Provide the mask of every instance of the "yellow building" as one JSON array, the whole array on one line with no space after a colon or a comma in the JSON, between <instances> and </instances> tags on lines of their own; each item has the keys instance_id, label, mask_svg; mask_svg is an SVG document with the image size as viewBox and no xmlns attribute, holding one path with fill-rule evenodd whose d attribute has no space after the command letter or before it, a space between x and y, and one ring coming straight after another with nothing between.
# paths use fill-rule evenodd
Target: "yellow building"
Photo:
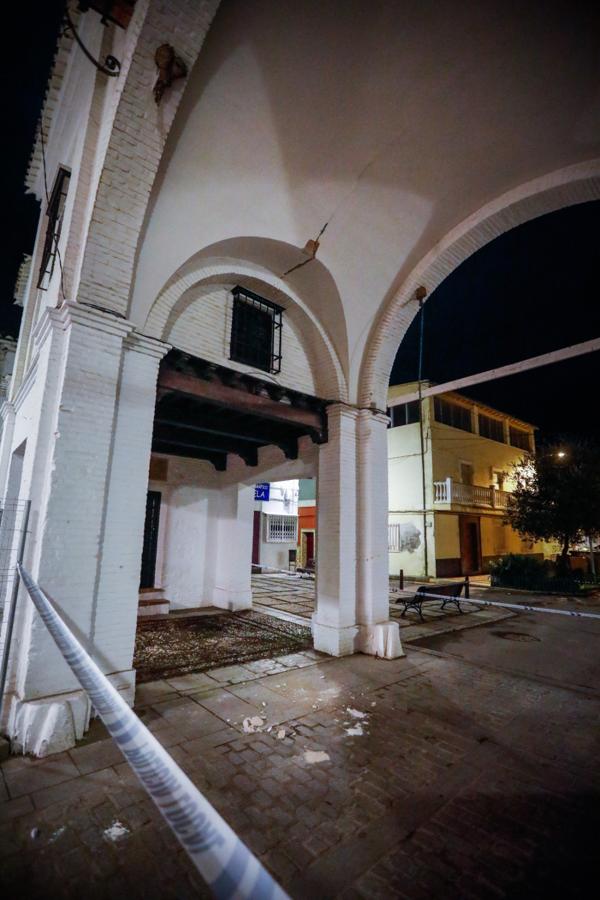
<instances>
[{"instance_id":1,"label":"yellow building","mask_svg":"<svg viewBox=\"0 0 600 900\"><path fill-rule=\"evenodd\" d=\"M554 550L551 545L524 540L504 521L508 498L514 486L513 467L526 453L535 451L534 426L453 392L449 392L422 400L422 439L418 400L389 407L391 421L388 433L389 510L389 556L390 574L395 575L402 569L406 575L446 577L487 572L491 561L509 553L531 554L541 558ZM389 400L416 393L417 382L390 387Z\"/></svg>"}]
</instances>

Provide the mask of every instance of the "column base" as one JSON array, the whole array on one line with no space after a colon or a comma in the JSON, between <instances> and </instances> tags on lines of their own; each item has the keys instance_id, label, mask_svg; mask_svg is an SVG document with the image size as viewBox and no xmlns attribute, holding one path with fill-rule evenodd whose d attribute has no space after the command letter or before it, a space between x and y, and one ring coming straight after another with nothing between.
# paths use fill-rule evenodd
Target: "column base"
<instances>
[{"instance_id":1,"label":"column base","mask_svg":"<svg viewBox=\"0 0 600 900\"><path fill-rule=\"evenodd\" d=\"M30 754L37 757L43 757L70 749L82 738L89 727L90 718L94 717L94 709L85 691L81 690L27 701L12 697L8 714L7 732L10 738L12 754ZM109 674L107 678L129 705L133 706L135 691L135 669Z\"/></svg>"},{"instance_id":2,"label":"column base","mask_svg":"<svg viewBox=\"0 0 600 900\"><path fill-rule=\"evenodd\" d=\"M43 757L64 751L74 746L77 740L82 738L89 725L91 710L91 702L83 690L29 701L20 701L14 697L9 714L8 731L11 742L11 753L16 754L30 754L37 757Z\"/></svg>"},{"instance_id":3,"label":"column base","mask_svg":"<svg viewBox=\"0 0 600 900\"><path fill-rule=\"evenodd\" d=\"M405 655L400 642L399 623L391 620L374 624L362 624L358 626L357 650L363 653L386 659L395 659Z\"/></svg>"},{"instance_id":4,"label":"column base","mask_svg":"<svg viewBox=\"0 0 600 900\"><path fill-rule=\"evenodd\" d=\"M212 605L229 611L240 611L252 608L252 593L250 590L234 591L224 588L215 587L212 593Z\"/></svg>"},{"instance_id":5,"label":"column base","mask_svg":"<svg viewBox=\"0 0 600 900\"><path fill-rule=\"evenodd\" d=\"M312 625L312 629L314 649L320 652L339 657L352 654L357 651L355 645L358 632L358 627L354 625L353 626L341 627L326 625L316 622L313 618Z\"/></svg>"}]
</instances>

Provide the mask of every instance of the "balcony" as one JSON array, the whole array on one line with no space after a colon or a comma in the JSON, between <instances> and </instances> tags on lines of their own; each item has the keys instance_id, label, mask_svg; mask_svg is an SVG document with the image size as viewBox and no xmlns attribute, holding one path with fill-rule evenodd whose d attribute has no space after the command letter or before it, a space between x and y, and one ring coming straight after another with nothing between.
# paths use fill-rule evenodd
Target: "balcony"
<instances>
[{"instance_id":1,"label":"balcony","mask_svg":"<svg viewBox=\"0 0 600 900\"><path fill-rule=\"evenodd\" d=\"M510 493L490 487L486 487L464 484L454 481L451 477L442 481L434 482L434 504L461 505L475 507L483 507L503 510L507 509Z\"/></svg>"}]
</instances>

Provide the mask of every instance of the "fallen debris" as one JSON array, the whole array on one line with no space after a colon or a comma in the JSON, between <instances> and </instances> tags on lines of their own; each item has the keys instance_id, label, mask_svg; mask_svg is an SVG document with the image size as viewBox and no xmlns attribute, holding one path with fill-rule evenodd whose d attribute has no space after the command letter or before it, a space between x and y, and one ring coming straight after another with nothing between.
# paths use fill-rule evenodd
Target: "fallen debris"
<instances>
[{"instance_id":1,"label":"fallen debris","mask_svg":"<svg viewBox=\"0 0 600 900\"><path fill-rule=\"evenodd\" d=\"M358 719L363 719L367 717L367 713L363 712L359 710L348 707L345 711L352 717Z\"/></svg>"},{"instance_id":2,"label":"fallen debris","mask_svg":"<svg viewBox=\"0 0 600 900\"><path fill-rule=\"evenodd\" d=\"M254 733L261 730L264 724L265 720L262 716L253 716L252 717L248 717L243 720L243 731L246 733Z\"/></svg>"},{"instance_id":3,"label":"fallen debris","mask_svg":"<svg viewBox=\"0 0 600 900\"><path fill-rule=\"evenodd\" d=\"M306 750L303 755L306 762L312 764L326 761L330 761L330 757L328 753L324 751L320 751Z\"/></svg>"},{"instance_id":4,"label":"fallen debris","mask_svg":"<svg viewBox=\"0 0 600 900\"><path fill-rule=\"evenodd\" d=\"M285 738L286 734L286 730L282 728L278 730L276 736L278 740L282 740Z\"/></svg>"},{"instance_id":5,"label":"fallen debris","mask_svg":"<svg viewBox=\"0 0 600 900\"><path fill-rule=\"evenodd\" d=\"M130 833L128 828L125 827L119 820L115 820L112 825L103 832L105 839L115 842L123 838Z\"/></svg>"},{"instance_id":6,"label":"fallen debris","mask_svg":"<svg viewBox=\"0 0 600 900\"><path fill-rule=\"evenodd\" d=\"M355 725L345 729L348 736L362 736L364 733L363 728L360 722Z\"/></svg>"}]
</instances>

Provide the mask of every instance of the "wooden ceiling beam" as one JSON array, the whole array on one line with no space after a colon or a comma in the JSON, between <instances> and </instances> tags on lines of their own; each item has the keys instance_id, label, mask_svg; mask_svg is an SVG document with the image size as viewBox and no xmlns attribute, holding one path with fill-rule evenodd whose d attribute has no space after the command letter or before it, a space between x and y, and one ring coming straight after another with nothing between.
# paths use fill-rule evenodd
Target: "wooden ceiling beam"
<instances>
[{"instance_id":1,"label":"wooden ceiling beam","mask_svg":"<svg viewBox=\"0 0 600 900\"><path fill-rule=\"evenodd\" d=\"M159 397L164 397L165 391L196 398L200 401L243 414L248 414L276 423L299 426L311 433L318 439L325 436L324 414L276 401L262 395L248 392L228 386L216 381L205 381L195 376L165 368L160 371L158 382Z\"/></svg>"}]
</instances>

